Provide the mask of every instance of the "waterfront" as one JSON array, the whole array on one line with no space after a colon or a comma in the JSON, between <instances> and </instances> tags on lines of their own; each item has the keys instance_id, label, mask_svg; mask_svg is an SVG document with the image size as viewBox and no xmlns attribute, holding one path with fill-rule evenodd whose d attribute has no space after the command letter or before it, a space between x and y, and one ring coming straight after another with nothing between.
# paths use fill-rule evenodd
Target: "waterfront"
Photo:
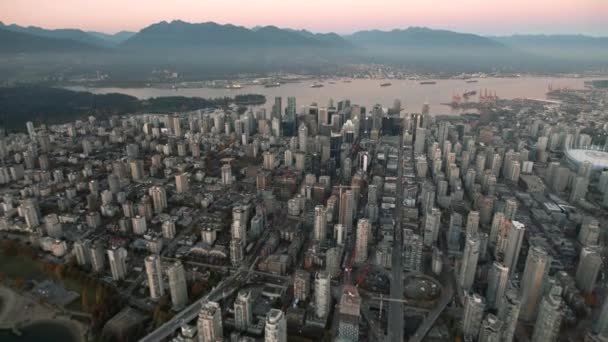
<instances>
[{"instance_id":1,"label":"waterfront","mask_svg":"<svg viewBox=\"0 0 608 342\"><path fill-rule=\"evenodd\" d=\"M65 324L58 322L46 321L42 321L30 325L20 329L21 336L18 336L8 330L0 330L0 341L7 342L36 342L40 341L55 342L75 342L79 340L74 334L70 327Z\"/></svg>"},{"instance_id":2,"label":"waterfront","mask_svg":"<svg viewBox=\"0 0 608 342\"><path fill-rule=\"evenodd\" d=\"M385 107L392 106L394 100L399 99L407 111L418 111L426 101L430 104L432 112L436 114L457 114L461 112L441 104L451 101L453 95L460 95L468 91L477 91L477 95L471 96L469 101L477 101L479 93L487 90L501 98L510 99L517 98L546 99L546 93L549 87L558 88L565 87L573 89L584 88L584 82L592 78L554 77L521 77L519 78L479 78L476 83L468 83L463 80L437 80L435 84L421 85L419 81L413 80L387 80L355 79L348 83L338 80L330 81L326 80L322 88L311 88L310 81L283 84L279 87L267 88L261 85L246 85L239 89L209 88L180 88L176 89L160 88L119 88L115 87L101 88L93 88L78 86L68 88L74 90L86 90L97 94L114 93L123 93L143 99L152 97L171 96L179 96L211 98L230 96L237 94L261 94L267 97L266 108L270 108L274 97L297 96L298 106L306 105L315 102L324 107L330 98L336 101L348 98L360 105L370 108L378 102ZM379 86L390 81L391 86Z\"/></svg>"}]
</instances>

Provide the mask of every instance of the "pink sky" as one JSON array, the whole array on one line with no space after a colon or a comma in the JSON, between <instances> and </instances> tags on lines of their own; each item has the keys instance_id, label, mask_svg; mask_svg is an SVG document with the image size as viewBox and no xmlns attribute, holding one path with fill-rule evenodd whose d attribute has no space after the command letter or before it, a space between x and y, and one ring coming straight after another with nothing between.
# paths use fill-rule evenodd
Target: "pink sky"
<instances>
[{"instance_id":1,"label":"pink sky","mask_svg":"<svg viewBox=\"0 0 608 342\"><path fill-rule=\"evenodd\" d=\"M190 22L214 21L220 23L231 23L248 27L259 25L275 25L281 27L302 28L317 32L329 32L348 33L359 30L404 28L410 26L424 26L485 34L546 33L580 33L598 35L608 35L608 0L378 0L127 0L0 0L0 20L6 24L33 25L48 28L77 28L111 33L123 30L136 31L155 22L178 19Z\"/></svg>"}]
</instances>

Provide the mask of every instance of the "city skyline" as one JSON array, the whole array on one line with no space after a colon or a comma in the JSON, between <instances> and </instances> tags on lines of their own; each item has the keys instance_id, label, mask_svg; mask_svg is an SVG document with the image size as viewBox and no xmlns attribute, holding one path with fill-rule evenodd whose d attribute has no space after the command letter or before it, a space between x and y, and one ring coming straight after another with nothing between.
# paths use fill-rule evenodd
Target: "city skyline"
<instances>
[{"instance_id":1,"label":"city skyline","mask_svg":"<svg viewBox=\"0 0 608 342\"><path fill-rule=\"evenodd\" d=\"M414 26L420 26L486 35L537 34L581 34L597 36L608 36L604 13L608 13L608 3L597 0L584 0L576 2L565 0L551 1L543 0L532 3L521 0L493 3L481 0L466 0L450 3L434 0L422 2L415 0L400 1L384 0L372 4L361 0L323 2L316 0L298 3L290 2L285 3L269 0L246 2L239 0L229 0L218 4L207 1L177 0L169 5L159 0L122 2L114 0L99 2L64 0L49 2L37 0L7 0L0 3L1 21L7 24L15 24L23 26L38 26L50 29L69 28L113 33L125 30L138 31L152 24L163 21L181 20L196 23L213 21L218 23L250 27L272 25L285 28L304 29L315 32L332 32L347 34L363 30L389 30Z\"/></svg>"}]
</instances>

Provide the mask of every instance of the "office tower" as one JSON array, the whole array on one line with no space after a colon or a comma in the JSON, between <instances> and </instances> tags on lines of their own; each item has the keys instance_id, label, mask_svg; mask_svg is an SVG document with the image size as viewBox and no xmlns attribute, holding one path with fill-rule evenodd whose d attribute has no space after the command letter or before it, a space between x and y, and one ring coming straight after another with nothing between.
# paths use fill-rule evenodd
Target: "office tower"
<instances>
[{"instance_id":1,"label":"office tower","mask_svg":"<svg viewBox=\"0 0 608 342\"><path fill-rule=\"evenodd\" d=\"M538 316L535 323L531 341L535 342L556 341L558 336L562 318L562 299L561 295L562 289L558 286L553 286L548 294L545 295L540 304L538 311Z\"/></svg>"},{"instance_id":2,"label":"office tower","mask_svg":"<svg viewBox=\"0 0 608 342\"><path fill-rule=\"evenodd\" d=\"M581 251L575 277L577 286L583 294L588 294L592 293L595 287L596 280L600 270L602 267L602 260L600 252L597 248L589 247L584 247Z\"/></svg>"},{"instance_id":3,"label":"office tower","mask_svg":"<svg viewBox=\"0 0 608 342\"><path fill-rule=\"evenodd\" d=\"M230 256L232 265L235 266L240 265L244 259L244 245L243 241L239 238L232 238L230 241Z\"/></svg>"},{"instance_id":4,"label":"office tower","mask_svg":"<svg viewBox=\"0 0 608 342\"><path fill-rule=\"evenodd\" d=\"M164 289L162 277L162 267L159 255L150 255L145 258L145 268L147 276L149 290L150 292L150 297L153 299L157 299L164 294Z\"/></svg>"},{"instance_id":5,"label":"office tower","mask_svg":"<svg viewBox=\"0 0 608 342\"><path fill-rule=\"evenodd\" d=\"M163 222L161 227L162 231L163 238L168 239L170 239L169 240L174 238L176 233L176 229L175 222L172 220L167 220Z\"/></svg>"},{"instance_id":6,"label":"office tower","mask_svg":"<svg viewBox=\"0 0 608 342\"><path fill-rule=\"evenodd\" d=\"M112 278L116 281L124 279L126 275L127 269L126 260L127 256L127 252L124 248L120 247L121 248L116 248L108 250L107 252L111 270Z\"/></svg>"},{"instance_id":7,"label":"office tower","mask_svg":"<svg viewBox=\"0 0 608 342\"><path fill-rule=\"evenodd\" d=\"M314 240L319 241L324 241L327 235L327 219L326 208L322 205L318 205L315 207L314 228Z\"/></svg>"},{"instance_id":8,"label":"office tower","mask_svg":"<svg viewBox=\"0 0 608 342\"><path fill-rule=\"evenodd\" d=\"M493 217L489 236L489 241L488 241L490 246L496 246L498 241L498 237L503 223L505 221L505 217L504 213L500 212L496 212Z\"/></svg>"},{"instance_id":9,"label":"office tower","mask_svg":"<svg viewBox=\"0 0 608 342\"><path fill-rule=\"evenodd\" d=\"M143 216L138 215L132 218L132 223L133 233L137 235L143 235L147 232L147 227L146 218Z\"/></svg>"},{"instance_id":10,"label":"office tower","mask_svg":"<svg viewBox=\"0 0 608 342\"><path fill-rule=\"evenodd\" d=\"M356 241L355 259L355 263L362 263L366 261L368 257L368 248L369 240L371 236L371 225L368 219L360 219L357 224Z\"/></svg>"},{"instance_id":11,"label":"office tower","mask_svg":"<svg viewBox=\"0 0 608 342\"><path fill-rule=\"evenodd\" d=\"M485 305L484 298L476 293L471 294L467 294L465 298L465 302L462 323L462 329L465 339L469 338L473 339L479 335L479 331L481 326Z\"/></svg>"},{"instance_id":12,"label":"office tower","mask_svg":"<svg viewBox=\"0 0 608 342\"><path fill-rule=\"evenodd\" d=\"M176 192L179 193L184 193L188 191L189 191L189 186L188 173L182 173L175 176L176 186Z\"/></svg>"},{"instance_id":13,"label":"office tower","mask_svg":"<svg viewBox=\"0 0 608 342\"><path fill-rule=\"evenodd\" d=\"M263 168L267 170L273 170L275 167L275 155L273 152L269 151L265 151L262 155L263 155Z\"/></svg>"},{"instance_id":14,"label":"office tower","mask_svg":"<svg viewBox=\"0 0 608 342\"><path fill-rule=\"evenodd\" d=\"M522 305L520 313L521 319L525 321L533 321L536 316L537 308L541 298L543 289L543 284L548 274L551 261L551 257L541 246L531 246L528 253L524 270L521 281L521 299Z\"/></svg>"},{"instance_id":15,"label":"office tower","mask_svg":"<svg viewBox=\"0 0 608 342\"><path fill-rule=\"evenodd\" d=\"M91 244L90 240L86 240L84 241L78 241L74 242L73 247L73 254L75 255L78 265L83 266L89 264L90 260L90 252Z\"/></svg>"},{"instance_id":16,"label":"office tower","mask_svg":"<svg viewBox=\"0 0 608 342\"><path fill-rule=\"evenodd\" d=\"M441 213L440 209L436 208L432 208L431 211L425 214L424 227L424 245L428 247L433 246L436 242L439 235L440 224L441 220Z\"/></svg>"},{"instance_id":17,"label":"office tower","mask_svg":"<svg viewBox=\"0 0 608 342\"><path fill-rule=\"evenodd\" d=\"M608 341L608 298L605 298L603 302L601 310L598 317L593 326L592 331L596 334L601 338Z\"/></svg>"},{"instance_id":18,"label":"office tower","mask_svg":"<svg viewBox=\"0 0 608 342\"><path fill-rule=\"evenodd\" d=\"M488 284L486 294L486 298L488 307L492 308L496 308L500 307L506 291L508 285L509 273L509 269L502 264L496 261L492 264L488 276Z\"/></svg>"},{"instance_id":19,"label":"office tower","mask_svg":"<svg viewBox=\"0 0 608 342\"><path fill-rule=\"evenodd\" d=\"M478 342L502 342L502 333L503 329L502 325L502 321L492 314L488 314L483 321L480 328Z\"/></svg>"},{"instance_id":20,"label":"office tower","mask_svg":"<svg viewBox=\"0 0 608 342\"><path fill-rule=\"evenodd\" d=\"M304 270L299 269L295 272L294 277L294 298L300 301L304 301L308 298L310 290L310 273Z\"/></svg>"},{"instance_id":21,"label":"office tower","mask_svg":"<svg viewBox=\"0 0 608 342\"><path fill-rule=\"evenodd\" d=\"M507 198L505 202L504 213L505 219L512 221L516 218L515 217L518 207L518 204L516 199L514 198Z\"/></svg>"},{"instance_id":22,"label":"office tower","mask_svg":"<svg viewBox=\"0 0 608 342\"><path fill-rule=\"evenodd\" d=\"M525 226L521 223L517 221L513 221L512 223L508 225L509 229L507 235L507 239L504 254L503 262L504 266L508 268L510 273L514 272L517 266L518 261L523 240L525 232Z\"/></svg>"},{"instance_id":23,"label":"office tower","mask_svg":"<svg viewBox=\"0 0 608 342\"><path fill-rule=\"evenodd\" d=\"M412 272L417 271L421 271L422 264L422 260L423 240L421 236L413 232L413 230L407 228L403 230L403 238L404 258L403 265L404 269Z\"/></svg>"},{"instance_id":24,"label":"office tower","mask_svg":"<svg viewBox=\"0 0 608 342\"><path fill-rule=\"evenodd\" d=\"M230 164L224 164L221 168L221 176L222 184L225 185L231 185L233 181L231 166Z\"/></svg>"},{"instance_id":25,"label":"office tower","mask_svg":"<svg viewBox=\"0 0 608 342\"><path fill-rule=\"evenodd\" d=\"M462 226L462 215L454 212L450 216L450 220L447 237L448 250L452 253L460 251L460 241Z\"/></svg>"},{"instance_id":26,"label":"office tower","mask_svg":"<svg viewBox=\"0 0 608 342\"><path fill-rule=\"evenodd\" d=\"M584 217L581 226L578 236L578 241L584 246L593 246L597 245L599 240L600 234L600 230L598 222L595 218L589 217Z\"/></svg>"},{"instance_id":27,"label":"office tower","mask_svg":"<svg viewBox=\"0 0 608 342\"><path fill-rule=\"evenodd\" d=\"M106 254L103 247L100 243L94 243L90 250L89 250L91 261L91 266L93 271L96 272L102 272L105 266L105 256Z\"/></svg>"},{"instance_id":28,"label":"office tower","mask_svg":"<svg viewBox=\"0 0 608 342\"><path fill-rule=\"evenodd\" d=\"M276 309L271 309L268 313L266 317L264 337L264 342L287 342L287 332L286 319L284 314L282 310Z\"/></svg>"},{"instance_id":29,"label":"office tower","mask_svg":"<svg viewBox=\"0 0 608 342\"><path fill-rule=\"evenodd\" d=\"M30 198L22 201L22 202L19 208L20 215L24 218L27 227L31 229L40 226L39 216L40 217L38 204L36 200Z\"/></svg>"},{"instance_id":30,"label":"office tower","mask_svg":"<svg viewBox=\"0 0 608 342\"><path fill-rule=\"evenodd\" d=\"M474 282L479 258L480 247L480 243L479 238L477 234L471 234L466 237L465 245L463 255L461 261L460 267L460 271L458 276L458 280L460 285L463 290L467 291L471 290L472 286Z\"/></svg>"},{"instance_id":31,"label":"office tower","mask_svg":"<svg viewBox=\"0 0 608 342\"><path fill-rule=\"evenodd\" d=\"M271 116L271 118L274 118L281 119L282 115L282 97L275 97L275 99L274 103L272 107Z\"/></svg>"},{"instance_id":32,"label":"office tower","mask_svg":"<svg viewBox=\"0 0 608 342\"><path fill-rule=\"evenodd\" d=\"M576 203L580 201L580 200L584 200L586 196L589 183L589 179L584 177L578 176L573 180L572 185L571 192L568 200L572 203Z\"/></svg>"},{"instance_id":33,"label":"office tower","mask_svg":"<svg viewBox=\"0 0 608 342\"><path fill-rule=\"evenodd\" d=\"M131 172L131 178L134 180L141 180L145 177L144 172L144 166L143 161L138 159L139 160L130 160L129 163L130 168Z\"/></svg>"},{"instance_id":34,"label":"office tower","mask_svg":"<svg viewBox=\"0 0 608 342\"><path fill-rule=\"evenodd\" d=\"M167 207L167 199L166 190L161 186L153 186L150 190L150 196L152 199L155 214L156 213L162 213Z\"/></svg>"},{"instance_id":35,"label":"office tower","mask_svg":"<svg viewBox=\"0 0 608 342\"><path fill-rule=\"evenodd\" d=\"M182 263L179 260L167 268L167 274L169 282L169 286L171 298L173 309L177 311L183 309L187 305L188 301L188 295L186 275L184 267Z\"/></svg>"},{"instance_id":36,"label":"office tower","mask_svg":"<svg viewBox=\"0 0 608 342\"><path fill-rule=\"evenodd\" d=\"M318 271L315 277L315 313L318 318L324 318L328 315L330 307L331 302L330 283L330 278L328 273L324 271Z\"/></svg>"},{"instance_id":37,"label":"office tower","mask_svg":"<svg viewBox=\"0 0 608 342\"><path fill-rule=\"evenodd\" d=\"M467 235L474 234L478 232L479 223L480 219L479 212L477 211L470 211L467 216L466 229L465 231Z\"/></svg>"},{"instance_id":38,"label":"office tower","mask_svg":"<svg viewBox=\"0 0 608 342\"><path fill-rule=\"evenodd\" d=\"M296 116L297 114L296 101L296 97L288 97L287 102L287 108L286 106L284 121L292 122L295 121Z\"/></svg>"},{"instance_id":39,"label":"office tower","mask_svg":"<svg viewBox=\"0 0 608 342\"><path fill-rule=\"evenodd\" d=\"M339 318L338 337L346 341L353 341L355 342L359 340L359 324L360 316L361 298L356 287L348 285L344 287L344 289L340 300L338 320Z\"/></svg>"},{"instance_id":40,"label":"office tower","mask_svg":"<svg viewBox=\"0 0 608 342\"><path fill-rule=\"evenodd\" d=\"M177 115L172 115L170 119L171 120L170 124L173 130L174 135L178 137L181 137L182 135L181 123L180 116L176 114Z\"/></svg>"},{"instance_id":41,"label":"office tower","mask_svg":"<svg viewBox=\"0 0 608 342\"><path fill-rule=\"evenodd\" d=\"M424 128L417 128L415 131L414 149L414 153L416 154L420 154L424 153L425 144L426 138L426 129Z\"/></svg>"},{"instance_id":42,"label":"office tower","mask_svg":"<svg viewBox=\"0 0 608 342\"><path fill-rule=\"evenodd\" d=\"M355 206L353 192L350 190L346 190L341 193L340 202L340 208L339 223L343 225L345 229L346 235L352 230L354 211L355 211L354 206Z\"/></svg>"},{"instance_id":43,"label":"office tower","mask_svg":"<svg viewBox=\"0 0 608 342\"><path fill-rule=\"evenodd\" d=\"M248 326L250 326L252 322L252 296L251 291L247 290L240 290L235 300L234 305L235 325L238 330L245 331L247 330Z\"/></svg>"},{"instance_id":44,"label":"office tower","mask_svg":"<svg viewBox=\"0 0 608 342\"><path fill-rule=\"evenodd\" d=\"M198 342L219 342L223 341L223 331L221 307L217 302L208 301L202 304L201 310L199 313L197 324L198 336Z\"/></svg>"},{"instance_id":45,"label":"office tower","mask_svg":"<svg viewBox=\"0 0 608 342\"><path fill-rule=\"evenodd\" d=\"M307 152L308 138L308 130L307 126L303 123L301 123L298 130L298 143L299 151L305 153Z\"/></svg>"},{"instance_id":46,"label":"office tower","mask_svg":"<svg viewBox=\"0 0 608 342\"><path fill-rule=\"evenodd\" d=\"M503 331L502 333L503 341L513 341L518 321L521 304L520 298L517 290L513 288L509 288L506 292L502 302L498 309L498 315L500 319L503 323Z\"/></svg>"},{"instance_id":47,"label":"office tower","mask_svg":"<svg viewBox=\"0 0 608 342\"><path fill-rule=\"evenodd\" d=\"M342 252L341 247L337 246L336 247L332 247L327 250L326 255L326 270L332 278L336 277L340 271L340 259Z\"/></svg>"},{"instance_id":48,"label":"office tower","mask_svg":"<svg viewBox=\"0 0 608 342\"><path fill-rule=\"evenodd\" d=\"M28 134L32 140L35 138L36 134L35 127L33 123L34 122L29 121L27 122L26 123L26 127Z\"/></svg>"}]
</instances>

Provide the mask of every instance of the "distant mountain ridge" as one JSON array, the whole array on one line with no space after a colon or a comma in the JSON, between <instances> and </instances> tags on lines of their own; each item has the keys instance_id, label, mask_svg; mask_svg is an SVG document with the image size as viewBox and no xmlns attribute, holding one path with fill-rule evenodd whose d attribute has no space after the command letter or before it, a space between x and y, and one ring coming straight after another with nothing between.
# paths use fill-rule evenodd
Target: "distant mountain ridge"
<instances>
[{"instance_id":1,"label":"distant mountain ridge","mask_svg":"<svg viewBox=\"0 0 608 342\"><path fill-rule=\"evenodd\" d=\"M502 43L506 45L517 46L532 46L539 47L537 46L570 47L592 47L597 48L599 47L608 48L608 37L597 37L582 35L550 35L539 34L535 35L520 35L502 36L488 37L494 40Z\"/></svg>"},{"instance_id":2,"label":"distant mountain ridge","mask_svg":"<svg viewBox=\"0 0 608 342\"><path fill-rule=\"evenodd\" d=\"M0 27L0 53L35 53L58 52L72 52L97 51L99 47L71 39L63 38L53 38L47 37L9 30Z\"/></svg>"},{"instance_id":3,"label":"distant mountain ridge","mask_svg":"<svg viewBox=\"0 0 608 342\"><path fill-rule=\"evenodd\" d=\"M273 26L267 26L250 29L229 24L223 25L212 22L195 24L176 20L171 22L162 22L148 26L124 42L121 46L129 48L163 48L168 47L195 48L235 46L252 47L322 47L347 46L350 44L340 36L333 34L315 34L305 31L298 31L283 29Z\"/></svg>"},{"instance_id":4,"label":"distant mountain ridge","mask_svg":"<svg viewBox=\"0 0 608 342\"><path fill-rule=\"evenodd\" d=\"M389 31L374 30L364 31L359 31L344 37L356 45L369 46L419 47L454 47L501 48L504 46L499 42L479 35L443 30L438 30L422 27L410 27L406 29L396 29Z\"/></svg>"},{"instance_id":5,"label":"distant mountain ridge","mask_svg":"<svg viewBox=\"0 0 608 342\"><path fill-rule=\"evenodd\" d=\"M89 45L92 45L102 47L113 47L121 43L136 33L126 31L122 31L115 34L114 35L91 31L87 32L77 29L49 29L33 26L24 27L14 24L6 25L0 21L0 29L4 29L9 31L29 34L42 37L60 39L69 39Z\"/></svg>"}]
</instances>

